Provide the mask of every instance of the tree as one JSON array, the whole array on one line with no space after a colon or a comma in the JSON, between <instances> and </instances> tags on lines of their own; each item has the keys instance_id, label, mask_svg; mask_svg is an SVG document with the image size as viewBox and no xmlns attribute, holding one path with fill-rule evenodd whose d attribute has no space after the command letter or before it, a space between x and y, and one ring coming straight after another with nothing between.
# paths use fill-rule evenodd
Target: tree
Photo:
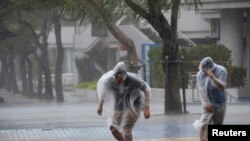
<instances>
[{"instance_id":1,"label":"tree","mask_svg":"<svg viewBox=\"0 0 250 141\"><path fill-rule=\"evenodd\" d=\"M157 31L159 35L162 40L163 46L162 60L165 60L166 55L168 58L168 63L166 68L164 62L163 66L164 72L168 72L166 76L167 80L165 88L165 113L181 113L182 111L181 101L179 91L178 82L179 78L178 73L178 64L173 62L175 62L178 60L178 49L179 47L177 41L177 28L180 0L153 0L155 1L150 0L142 1L124 0L129 7L135 11L139 15L148 21L149 24ZM166 18L162 12L162 9L171 9L171 25ZM139 2L144 3L139 5ZM196 2L200 0L194 0Z\"/></svg>"},{"instance_id":2,"label":"tree","mask_svg":"<svg viewBox=\"0 0 250 141\"><path fill-rule=\"evenodd\" d=\"M32 40L30 40L31 36L25 29L25 28L20 27L20 31L16 31L15 33L18 33L16 39L13 39L13 43L14 43L16 47L16 51L18 54L19 55L15 56L19 58L20 69L21 75L22 88L22 92L23 94L27 94L31 96L34 95L33 82L33 66L30 58L34 53L36 49L32 44Z\"/></svg>"},{"instance_id":3,"label":"tree","mask_svg":"<svg viewBox=\"0 0 250 141\"><path fill-rule=\"evenodd\" d=\"M2 74L2 78L1 76L3 83L4 87L9 91L13 91L12 92L17 94L19 91L17 84L16 71L14 63L16 60L15 56L16 52L15 49L16 47L12 44L10 43L11 39L12 38L10 38L1 42L0 47L1 52L0 56L1 62Z\"/></svg>"},{"instance_id":4,"label":"tree","mask_svg":"<svg viewBox=\"0 0 250 141\"><path fill-rule=\"evenodd\" d=\"M9 20L8 21L8 27L11 31L15 33L16 36L12 38L6 39L5 41L1 42L1 46L5 48L5 52L3 49L4 54L2 54L3 60L10 60L5 63L4 67L11 67L10 70L10 78L5 80L12 80L4 82L7 83L13 82L9 86L13 87L16 93L18 92L17 87L15 83L17 83L16 76L15 77L16 73L15 67L20 67L21 80L22 88L22 93L31 95L34 94L33 91L33 81L32 64L30 58L30 57L34 52L36 48L31 45L32 43L31 36L23 26L18 25L15 21ZM15 64L21 64L18 66L14 65L14 61L20 62ZM3 58L7 55L6 59Z\"/></svg>"},{"instance_id":5,"label":"tree","mask_svg":"<svg viewBox=\"0 0 250 141\"><path fill-rule=\"evenodd\" d=\"M186 47L180 48L179 52L179 56L183 56L184 57L184 61L183 62L185 67L185 71L184 71L187 77L187 74L196 74L199 67L200 60L201 60L205 57L209 56L212 57L215 62L216 63L222 65L228 69L228 75L230 76L231 65L230 60L231 55L231 51L224 46L225 45L217 44L205 44L201 45L198 45L194 47L188 48L190 47ZM162 49L161 47L157 47L149 50L148 55L152 64L152 84L155 88L156 87L164 88L164 85L162 83L164 80L164 75L162 71L162 64L160 60L161 60Z\"/></svg>"},{"instance_id":6,"label":"tree","mask_svg":"<svg viewBox=\"0 0 250 141\"><path fill-rule=\"evenodd\" d=\"M33 48L32 52L39 63L38 68L39 66L38 73L38 93L41 94L43 85L42 76L44 73L45 83L45 96L48 100L53 98L51 75L49 66L48 53L48 41L47 43L48 33L50 32L52 21L54 24L55 34L57 47L58 47L56 68L55 75L55 80L56 96L58 101L64 101L62 87L62 68L64 53L61 38L61 29L59 5L59 1L53 1L47 0L43 1L35 0L20 1L16 0L12 0L10 1L6 1L1 6L4 10L1 9L1 15L11 15L12 19L15 23L17 27L20 26L28 31L28 32L33 35L29 38L30 42L28 40L26 45L23 46L28 47L19 53L23 54L20 60L22 65L21 69L26 76L26 69L29 76L33 76L30 72L32 71L32 64L28 56L29 54L28 48L32 46ZM27 89L27 83L23 76L23 78L23 88L25 92ZM32 81L29 80L29 84L33 90L33 85L31 86ZM26 68L26 64L27 65L29 69ZM25 36L24 34L19 36Z\"/></svg>"},{"instance_id":7,"label":"tree","mask_svg":"<svg viewBox=\"0 0 250 141\"><path fill-rule=\"evenodd\" d=\"M17 15L15 7L13 1L6 1L3 3L1 3L1 25L5 25L5 28L9 28L7 29L16 35L11 38L7 39L3 42L2 41L1 46L5 48L5 51L2 51L2 60L4 65L3 66L4 70L2 74L4 75L5 80L2 81L5 83L9 83L7 87L13 87L15 93L16 93L20 92L18 90L16 76L16 72L15 68L14 61L19 61L21 67L20 67L22 87L22 93L27 94L27 93L32 94L33 94L33 87L32 80L33 82L32 73L32 64L27 62L30 62L29 55L31 52L29 47L28 47L30 39L30 37L21 25L19 24L18 23L16 19ZM8 67L10 67L10 71L8 71ZM27 70L26 66L30 67ZM28 80L27 82L27 77L25 76L28 76ZM7 80L11 80L12 81L7 81ZM6 70L7 67L7 72Z\"/></svg>"},{"instance_id":8,"label":"tree","mask_svg":"<svg viewBox=\"0 0 250 141\"><path fill-rule=\"evenodd\" d=\"M64 49L62 44L61 33L61 19L64 15L60 13L62 13L62 9L60 3L61 2L57 0L55 1L46 0L42 1L39 1L39 3L43 5L51 14L51 21L54 25L55 36L56 40L57 50L55 74L55 84L56 98L58 102L63 102L64 100L62 84L62 69L64 57Z\"/></svg>"},{"instance_id":9,"label":"tree","mask_svg":"<svg viewBox=\"0 0 250 141\"><path fill-rule=\"evenodd\" d=\"M19 93L17 92L19 91L17 86L15 70L14 63L15 58L14 57L14 47L9 45L8 42L9 39L16 36L15 34L8 30L8 29L5 23L4 22L6 17L5 16L6 8L4 2L1 2L0 5L0 43L1 41L0 48L0 58L1 64L0 81L0 87L5 87L8 91L12 91L11 90L15 93ZM10 74L13 73L15 74ZM8 6L7 8L9 8Z\"/></svg>"},{"instance_id":10,"label":"tree","mask_svg":"<svg viewBox=\"0 0 250 141\"><path fill-rule=\"evenodd\" d=\"M62 15L61 16L60 2L58 1L54 1L46 0L44 1L36 1L35 3L42 6L38 7L48 16L44 18L44 23L42 26L41 30L43 41L41 45L40 43L40 46L38 41L37 43L40 48L43 58L44 59L40 59L41 64L42 63L41 67L44 68L45 78L45 86L50 91L45 92L46 95L47 93L47 98L53 98L53 94L51 90L52 90L52 86L49 67L45 66L49 66L48 61L48 53L46 52L48 43L47 44L48 32L50 30L50 26L53 22L54 26L57 49L57 54L55 74L55 82L56 98L58 102L63 102L64 100L62 84L62 68L64 57L64 51L62 43L61 34L61 23L60 19Z\"/></svg>"},{"instance_id":11,"label":"tree","mask_svg":"<svg viewBox=\"0 0 250 141\"><path fill-rule=\"evenodd\" d=\"M95 0L88 0L93 6L101 16L105 24L114 37L121 43L126 46L127 51L128 55L128 60L129 70L132 72L138 73L138 59L135 46L133 40L131 39L119 29L115 23L114 17L112 16L113 10L112 6L114 6L116 8L118 7L119 1L118 2L118 3L112 1L104 0L100 1L102 2ZM117 5L115 6L113 5ZM117 18L116 16L115 18Z\"/></svg>"},{"instance_id":12,"label":"tree","mask_svg":"<svg viewBox=\"0 0 250 141\"><path fill-rule=\"evenodd\" d=\"M51 15L50 11L47 11L46 7L42 4L38 2L42 2L40 1L35 0L20 1L16 0L13 0L9 1L5 1L4 6L4 14L2 14L6 17L9 16L14 23L15 21L16 27L21 26L29 31L32 35L30 39L34 42L40 54L35 54L38 52L34 52L35 56L37 56L38 62L39 62L45 77L45 95L47 99L52 99L53 97L52 88L51 73L49 68L48 55L48 51L47 49L48 45L47 41L48 35L50 28L50 21L49 19Z\"/></svg>"},{"instance_id":13,"label":"tree","mask_svg":"<svg viewBox=\"0 0 250 141\"><path fill-rule=\"evenodd\" d=\"M27 29L29 29L33 36L33 38L35 42L38 47L40 54L36 55L39 57L37 58L40 64L44 74L45 78L45 97L48 99L53 99L52 83L51 78L51 72L49 67L48 52L48 41L47 43L49 28L50 30L50 23L49 18L50 14L45 14L42 21L42 25L41 30L39 34L35 31L37 31L33 25L32 27L32 23L29 22L24 20L24 17L23 19L19 19L19 22L24 25Z\"/></svg>"},{"instance_id":14,"label":"tree","mask_svg":"<svg viewBox=\"0 0 250 141\"><path fill-rule=\"evenodd\" d=\"M55 77L55 81L56 97L58 102L63 102L64 100L62 86L62 68L64 56L64 51L62 43L61 34L61 25L59 11L58 7L55 7L53 11L53 21L54 25L55 33L57 48L57 55L56 64Z\"/></svg>"},{"instance_id":15,"label":"tree","mask_svg":"<svg viewBox=\"0 0 250 141\"><path fill-rule=\"evenodd\" d=\"M90 20L92 15L97 15L98 19L95 20L96 22L103 21L111 33L121 44L125 45L127 49L128 59L127 61L129 66L129 70L133 72L138 73L138 67L139 67L138 63L138 59L134 43L132 39L131 39L125 34L120 30L116 24L116 21L121 18L124 14L123 12L117 12L117 9L121 9L125 8L121 1L120 0L116 1L108 0L91 0L83 1L85 0L82 0L78 1L64 1L62 4L65 9L66 12L71 15L76 15L78 16L73 16L74 18L72 19L79 19L83 22L84 18Z\"/></svg>"}]
</instances>

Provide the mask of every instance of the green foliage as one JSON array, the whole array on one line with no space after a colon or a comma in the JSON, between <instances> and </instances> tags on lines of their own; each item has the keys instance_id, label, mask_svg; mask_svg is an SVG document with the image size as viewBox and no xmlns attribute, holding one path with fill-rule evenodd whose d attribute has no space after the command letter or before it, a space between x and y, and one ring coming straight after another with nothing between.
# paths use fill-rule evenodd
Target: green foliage
<instances>
[{"instance_id":1,"label":"green foliage","mask_svg":"<svg viewBox=\"0 0 250 141\"><path fill-rule=\"evenodd\" d=\"M133 11L129 8L127 7L123 1L119 0L94 0L76 1L62 0L60 2L61 14L65 20L66 19L80 20L81 25L84 21L92 21L96 23L102 23L104 19L111 18L114 20L118 20L124 15L130 15ZM107 14L113 17L108 17L102 16L106 14L104 13L109 13Z\"/></svg>"},{"instance_id":2,"label":"green foliage","mask_svg":"<svg viewBox=\"0 0 250 141\"><path fill-rule=\"evenodd\" d=\"M232 71L231 76L231 82L232 86L239 87L243 87L245 86L246 70L244 68L240 67L232 66L231 69L231 73Z\"/></svg>"},{"instance_id":3,"label":"green foliage","mask_svg":"<svg viewBox=\"0 0 250 141\"><path fill-rule=\"evenodd\" d=\"M84 82L79 83L74 87L81 89L86 89L95 90L96 88L97 80L92 80L94 81Z\"/></svg>"},{"instance_id":4,"label":"green foliage","mask_svg":"<svg viewBox=\"0 0 250 141\"><path fill-rule=\"evenodd\" d=\"M218 64L220 64L227 68L229 67L230 63L231 51L224 46L220 44L203 44L205 45L200 45L195 47L189 48L181 48L179 52L179 56L183 56L184 58L185 67L185 71L189 73L196 73L198 70L199 65L200 61L201 60L205 57L209 56L213 58L214 62L215 62Z\"/></svg>"},{"instance_id":5,"label":"green foliage","mask_svg":"<svg viewBox=\"0 0 250 141\"><path fill-rule=\"evenodd\" d=\"M184 68L185 86L187 86L188 80L187 82L188 76L187 74L194 73L192 74L197 73L200 60L205 57L208 56L212 57L217 64L220 64L228 68L230 67L230 63L231 51L222 45L218 44L203 44L205 45L200 45L195 47L189 48L181 48L179 51L179 58L184 57ZM162 64L160 60L162 60L161 55L162 57L162 48L160 47L156 47L158 48L153 48L149 50L148 55L150 59L150 63L152 72L152 87L158 87L163 88L164 86L164 75L162 67Z\"/></svg>"},{"instance_id":6,"label":"green foliage","mask_svg":"<svg viewBox=\"0 0 250 141\"><path fill-rule=\"evenodd\" d=\"M86 19L84 18L89 19L90 16L93 10L92 11L91 7L87 1L73 1L65 0L61 0L59 4L61 16L64 20L69 21L80 20L81 22L79 23L81 23Z\"/></svg>"},{"instance_id":7,"label":"green foliage","mask_svg":"<svg viewBox=\"0 0 250 141\"><path fill-rule=\"evenodd\" d=\"M200 45L195 47L189 48L181 48L179 54L184 56L184 60L187 61L198 60L198 61L207 56L208 56L212 57L215 62L224 61L228 61L231 56L231 51L224 46L225 45L217 44L203 44L205 45Z\"/></svg>"},{"instance_id":8,"label":"green foliage","mask_svg":"<svg viewBox=\"0 0 250 141\"><path fill-rule=\"evenodd\" d=\"M164 75L162 65L161 61L160 63L161 58L162 48L160 47L156 47L151 49L150 49L148 53L149 59L150 57L150 61L149 64L150 62L151 72L151 83L152 87L159 88L163 88L164 86Z\"/></svg>"}]
</instances>

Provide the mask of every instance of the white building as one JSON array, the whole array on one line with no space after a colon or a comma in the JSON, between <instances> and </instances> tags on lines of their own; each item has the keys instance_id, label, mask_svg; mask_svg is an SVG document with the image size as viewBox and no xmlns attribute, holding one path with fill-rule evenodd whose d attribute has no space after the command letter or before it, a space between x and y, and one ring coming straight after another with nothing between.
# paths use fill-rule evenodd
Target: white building
<instances>
[{"instance_id":1,"label":"white building","mask_svg":"<svg viewBox=\"0 0 250 141\"><path fill-rule=\"evenodd\" d=\"M196 29L204 27L205 30L200 30L198 37L199 36L205 36L216 39L220 43L232 51L232 65L244 67L247 72L247 86L250 87L250 0L201 0L203 6L199 6L199 13L195 14L195 16L188 16L187 12L188 13L194 13L195 10L189 11L187 5L183 3L181 9L181 17L179 23L179 27L182 32L186 34L190 38L194 38L191 36L195 36L195 34L191 35L187 32L184 24L192 22L189 27L193 27L192 31L195 31ZM208 23L202 25L202 22L196 22L202 19ZM195 9L192 6L191 9Z\"/></svg>"},{"instance_id":2,"label":"white building","mask_svg":"<svg viewBox=\"0 0 250 141\"><path fill-rule=\"evenodd\" d=\"M99 67L96 69L103 70L102 73L103 73L113 68L119 60L127 54L121 47L122 47L121 43L109 32L108 31L105 37L100 37L92 36L92 32L93 32L91 23L83 26L76 26L76 33L74 36L74 43L75 57L82 57L86 56L86 51L87 52L88 52L92 49L97 46L101 46L101 48L108 48L107 57L108 58L102 58L107 60L105 65L101 64L96 59L94 63L96 67ZM141 59L141 48L142 44L147 43L152 43L150 44L154 43L138 29L135 26L131 25L118 25L122 32L126 34L127 36L133 40L136 48L136 51L138 55L138 59ZM75 82L78 82L78 75L75 75L74 80L75 78ZM89 57L93 59L96 56L87 55ZM142 68L139 73L140 75L142 72ZM77 74L77 71L75 71L74 74Z\"/></svg>"},{"instance_id":3,"label":"white building","mask_svg":"<svg viewBox=\"0 0 250 141\"><path fill-rule=\"evenodd\" d=\"M74 48L74 38L75 30L74 23L62 22L61 33L61 37L64 50L64 58L62 72L62 79L63 85L72 85L73 83L73 71L74 59L73 61L74 56L73 55L74 51L73 46ZM57 48L54 29L53 30L53 27L49 34L48 39L48 48L50 64L53 73L56 65L56 60Z\"/></svg>"},{"instance_id":4,"label":"white building","mask_svg":"<svg viewBox=\"0 0 250 141\"><path fill-rule=\"evenodd\" d=\"M250 23L250 0L201 0L203 6L199 6L199 12L195 11L193 7L189 10L187 3L186 5L183 0L180 9L180 17L178 23L179 38L184 40L191 45L209 42L221 43L222 44L232 51L232 64L246 68L247 72L247 83L250 88ZM111 68L117 60L126 53L120 49L120 43L108 32L106 38L94 37L92 35L92 26L89 24L82 26L75 26L71 24L70 26L62 26L62 35L63 45L65 49L65 57L64 72L69 72L77 74L74 64L74 57L84 56L84 52L89 52L94 46L102 46L110 48L109 57L109 63L106 64L107 68L101 68L99 65L99 69L107 70ZM143 59L141 57L142 44L152 44L153 42L135 26L131 25L119 25L119 28L129 37L135 42L136 49L139 59ZM50 47L52 48L56 48L54 35L49 37ZM74 82L76 83L78 76L74 74L75 78ZM166 13L166 17L170 20L168 13Z\"/></svg>"}]
</instances>

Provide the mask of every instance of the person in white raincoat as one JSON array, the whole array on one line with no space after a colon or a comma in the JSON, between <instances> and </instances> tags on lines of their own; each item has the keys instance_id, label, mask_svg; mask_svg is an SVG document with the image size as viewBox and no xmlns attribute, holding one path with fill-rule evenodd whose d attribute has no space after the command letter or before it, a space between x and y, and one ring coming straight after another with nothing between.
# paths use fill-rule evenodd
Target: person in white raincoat
<instances>
[{"instance_id":1,"label":"person in white raincoat","mask_svg":"<svg viewBox=\"0 0 250 141\"><path fill-rule=\"evenodd\" d=\"M114 69L106 73L98 80L97 85L97 92L99 100L99 105L97 111L98 115L102 115L103 109L103 104L109 115L108 124L110 130L113 136L119 141L132 141L132 130L140 115L140 110L143 109L144 111L144 115L145 119L150 118L150 105L149 107L150 102L151 90L147 83L141 79L138 75L133 73L127 72L125 64L122 62L118 62Z\"/></svg>"},{"instance_id":2,"label":"person in white raincoat","mask_svg":"<svg viewBox=\"0 0 250 141\"><path fill-rule=\"evenodd\" d=\"M203 111L200 119L195 121L193 124L195 128L200 128L200 141L206 141L207 139L207 128L208 124L219 125L223 124L226 108L227 94L225 90L226 89L227 75L227 70L222 66L214 63L213 59L210 57L206 57L201 60L199 67L199 70L197 74L197 84L198 90L202 104Z\"/></svg>"}]
</instances>

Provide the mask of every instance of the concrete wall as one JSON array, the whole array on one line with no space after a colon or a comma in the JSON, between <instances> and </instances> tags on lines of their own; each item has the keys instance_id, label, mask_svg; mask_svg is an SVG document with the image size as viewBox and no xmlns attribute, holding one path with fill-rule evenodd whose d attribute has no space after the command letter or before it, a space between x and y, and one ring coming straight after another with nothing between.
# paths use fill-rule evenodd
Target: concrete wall
<instances>
[{"instance_id":1,"label":"concrete wall","mask_svg":"<svg viewBox=\"0 0 250 141\"><path fill-rule=\"evenodd\" d=\"M142 49L141 51L142 44L149 43L155 43L152 41L140 31L132 25L119 25L119 27L122 31L124 33L131 39L133 40L135 45L137 54L139 59L141 60L142 59L141 54ZM120 44L114 37L111 33L108 33L108 39L110 43L110 45L114 44L114 47L116 44L116 47L120 46ZM139 73L141 75L143 70L141 69Z\"/></svg>"},{"instance_id":2,"label":"concrete wall","mask_svg":"<svg viewBox=\"0 0 250 141\"><path fill-rule=\"evenodd\" d=\"M202 0L202 5L199 5L199 10L202 14L201 19L208 19L208 21L214 21L218 19L220 20L219 23L220 25L218 34L215 31L215 37L218 35L220 36L220 43L225 45L229 49L232 51L232 64L238 66L245 67L247 71L247 87L250 87L250 67L249 63L250 59L250 40L250 31L249 26L250 22L249 17L250 13L248 9L250 8L250 0ZM197 25L195 16L189 15L191 16L185 16L190 19L195 26ZM190 6L182 0L182 7L187 9ZM246 44L243 44L245 36L246 38ZM191 5L190 9L194 9L194 5ZM185 24L185 21L180 20L180 22ZM243 21L245 17L248 21ZM245 31L245 35L244 37L242 36ZM243 25L244 22L247 25ZM213 32L211 32L211 33L213 37ZM194 36L197 33L193 33ZM243 12L245 9L246 13ZM189 12L184 12L187 13ZM247 18L246 17L247 14Z\"/></svg>"},{"instance_id":3,"label":"concrete wall","mask_svg":"<svg viewBox=\"0 0 250 141\"><path fill-rule=\"evenodd\" d=\"M250 2L247 0L201 0L202 4L202 8L201 6L200 9L226 9L243 8L249 8L250 6ZM182 0L182 4L185 4L185 0ZM194 5L192 5L191 8L194 9Z\"/></svg>"},{"instance_id":4,"label":"concrete wall","mask_svg":"<svg viewBox=\"0 0 250 141\"><path fill-rule=\"evenodd\" d=\"M91 36L91 32L92 28L91 25L87 25L89 26L84 27L83 31L81 33L77 34L74 35L74 49L78 50L87 51L91 46L91 44L96 43L94 42L98 39L97 37L93 37Z\"/></svg>"},{"instance_id":5,"label":"concrete wall","mask_svg":"<svg viewBox=\"0 0 250 141\"><path fill-rule=\"evenodd\" d=\"M205 38L210 37L211 33L210 32L210 22L206 21L202 16L200 12L197 12L193 10L188 10L187 7L183 6L181 7L180 8L180 14L178 24L178 30L184 34L189 38ZM168 18L170 22L170 14L166 14L167 20ZM184 38L181 36L179 36L179 38Z\"/></svg>"},{"instance_id":6,"label":"concrete wall","mask_svg":"<svg viewBox=\"0 0 250 141\"><path fill-rule=\"evenodd\" d=\"M73 83L73 46L74 42L73 38L75 33L75 29L73 24L69 25L64 25L62 22L61 33L61 37L64 50L64 56L63 69L62 67L63 73L62 77L63 81L63 85L72 85ZM51 65L55 66L55 62L56 60L55 56L56 50L56 41L54 29L52 27L52 29L49 34L48 39L48 47L50 58L50 65ZM52 77L53 79L53 74Z\"/></svg>"},{"instance_id":7,"label":"concrete wall","mask_svg":"<svg viewBox=\"0 0 250 141\"><path fill-rule=\"evenodd\" d=\"M243 66L243 23L243 11L230 9L231 10L222 10L221 12L220 31L220 42L226 46L226 47L232 51L231 56L232 54L232 64L238 66Z\"/></svg>"},{"instance_id":8,"label":"concrete wall","mask_svg":"<svg viewBox=\"0 0 250 141\"><path fill-rule=\"evenodd\" d=\"M247 76L247 87L250 88L250 9L248 10L247 11L247 30L246 28L247 33L246 38L247 36L247 44L246 49L247 47L246 54L247 54L246 59Z\"/></svg>"},{"instance_id":9,"label":"concrete wall","mask_svg":"<svg viewBox=\"0 0 250 141\"><path fill-rule=\"evenodd\" d=\"M147 43L153 43L153 41L152 41L145 35L140 31L132 25L119 25L120 30L128 36L129 38L133 40L136 48L136 51L139 59L140 58L141 60L141 48L142 44ZM110 32L108 35L108 39L110 43L116 43L118 42Z\"/></svg>"},{"instance_id":10,"label":"concrete wall","mask_svg":"<svg viewBox=\"0 0 250 141\"><path fill-rule=\"evenodd\" d=\"M61 36L64 49L65 48L73 48L73 39L74 31L74 27L73 25L71 26L65 26L67 27L62 26L61 31ZM53 47L52 48L56 47L56 42L54 30L52 28L52 30L49 34L48 39L49 47Z\"/></svg>"}]
</instances>

